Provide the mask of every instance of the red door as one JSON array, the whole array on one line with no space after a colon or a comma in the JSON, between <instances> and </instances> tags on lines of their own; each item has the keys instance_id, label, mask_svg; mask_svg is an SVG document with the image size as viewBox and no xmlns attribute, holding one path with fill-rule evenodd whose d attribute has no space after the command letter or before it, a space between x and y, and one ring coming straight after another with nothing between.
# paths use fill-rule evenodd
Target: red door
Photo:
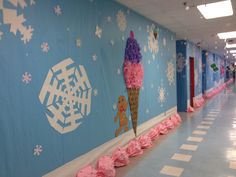
<instances>
[{"instance_id":1,"label":"red door","mask_svg":"<svg viewBox=\"0 0 236 177\"><path fill-rule=\"evenodd\" d=\"M195 94L195 90L194 75L194 58L190 57L190 104L193 108L193 99Z\"/></svg>"}]
</instances>

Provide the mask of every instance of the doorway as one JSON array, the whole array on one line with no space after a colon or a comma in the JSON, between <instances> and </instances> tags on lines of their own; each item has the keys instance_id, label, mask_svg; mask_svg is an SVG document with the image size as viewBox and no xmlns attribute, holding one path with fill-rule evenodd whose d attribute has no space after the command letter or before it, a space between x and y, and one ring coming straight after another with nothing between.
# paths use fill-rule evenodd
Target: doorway
<instances>
[{"instance_id":1,"label":"doorway","mask_svg":"<svg viewBox=\"0 0 236 177\"><path fill-rule=\"evenodd\" d=\"M194 58L192 57L189 58L190 62L189 60L190 66L190 104L193 108L194 104L193 101L195 94L195 85L194 78L195 80L194 67Z\"/></svg>"}]
</instances>

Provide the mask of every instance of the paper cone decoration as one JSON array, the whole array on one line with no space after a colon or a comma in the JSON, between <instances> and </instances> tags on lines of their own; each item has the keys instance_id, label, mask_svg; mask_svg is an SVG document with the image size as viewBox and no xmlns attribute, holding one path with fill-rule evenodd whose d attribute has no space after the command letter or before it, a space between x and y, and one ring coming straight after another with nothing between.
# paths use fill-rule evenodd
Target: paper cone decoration
<instances>
[{"instance_id":1,"label":"paper cone decoration","mask_svg":"<svg viewBox=\"0 0 236 177\"><path fill-rule=\"evenodd\" d=\"M127 41L126 45L125 54L124 67L123 69L125 82L128 94L128 99L130 107L131 116L133 129L136 137L137 134L138 116L139 91L142 85L143 79L143 67L141 61L142 56L140 52L140 48L138 43L137 42L134 38L134 34L131 30L130 35L130 36Z\"/></svg>"}]
</instances>

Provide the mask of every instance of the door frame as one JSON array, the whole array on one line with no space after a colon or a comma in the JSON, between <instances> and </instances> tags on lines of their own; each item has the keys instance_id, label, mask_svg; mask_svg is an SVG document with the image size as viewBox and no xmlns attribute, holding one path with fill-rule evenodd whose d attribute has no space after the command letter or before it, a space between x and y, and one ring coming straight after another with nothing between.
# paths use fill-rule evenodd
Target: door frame
<instances>
[{"instance_id":1,"label":"door frame","mask_svg":"<svg viewBox=\"0 0 236 177\"><path fill-rule=\"evenodd\" d=\"M194 71L195 73L194 62L194 57L189 57L189 65L190 65L189 69L190 75L189 79L190 83L190 89L189 87L190 91L190 104L193 108L194 104L194 100L193 102L195 95L195 75Z\"/></svg>"}]
</instances>

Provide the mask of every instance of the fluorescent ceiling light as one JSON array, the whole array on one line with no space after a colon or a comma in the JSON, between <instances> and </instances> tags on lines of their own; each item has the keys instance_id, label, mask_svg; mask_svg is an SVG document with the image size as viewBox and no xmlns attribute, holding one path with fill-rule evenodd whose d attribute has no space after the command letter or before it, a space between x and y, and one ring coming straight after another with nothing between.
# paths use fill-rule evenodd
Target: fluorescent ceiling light
<instances>
[{"instance_id":1,"label":"fluorescent ceiling light","mask_svg":"<svg viewBox=\"0 0 236 177\"><path fill-rule=\"evenodd\" d=\"M220 39L227 39L232 38L236 38L236 31L233 31L229 32L219 33L217 34Z\"/></svg>"},{"instance_id":2,"label":"fluorescent ceiling light","mask_svg":"<svg viewBox=\"0 0 236 177\"><path fill-rule=\"evenodd\" d=\"M236 55L236 54L231 54L235 57Z\"/></svg>"},{"instance_id":3,"label":"fluorescent ceiling light","mask_svg":"<svg viewBox=\"0 0 236 177\"><path fill-rule=\"evenodd\" d=\"M236 44L230 44L226 43L226 48L236 48Z\"/></svg>"},{"instance_id":4,"label":"fluorescent ceiling light","mask_svg":"<svg viewBox=\"0 0 236 177\"><path fill-rule=\"evenodd\" d=\"M231 54L236 53L236 50L230 50L230 53L233 53Z\"/></svg>"},{"instance_id":5,"label":"fluorescent ceiling light","mask_svg":"<svg viewBox=\"0 0 236 177\"><path fill-rule=\"evenodd\" d=\"M231 0L226 0L222 1L211 3L200 5L197 6L198 9L204 17L206 19L210 19L222 17L228 16L232 16L233 15L233 11L232 7Z\"/></svg>"}]
</instances>

